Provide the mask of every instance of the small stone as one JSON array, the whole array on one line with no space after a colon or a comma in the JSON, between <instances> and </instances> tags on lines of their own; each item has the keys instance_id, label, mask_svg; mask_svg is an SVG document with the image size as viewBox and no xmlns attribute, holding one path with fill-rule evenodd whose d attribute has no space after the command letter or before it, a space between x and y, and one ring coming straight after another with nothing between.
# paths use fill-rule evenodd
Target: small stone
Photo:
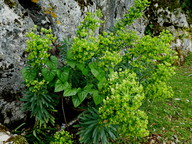
<instances>
[{"instance_id":1,"label":"small stone","mask_svg":"<svg viewBox=\"0 0 192 144\"><path fill-rule=\"evenodd\" d=\"M0 143L1 143L8 140L10 137L10 136L3 132L0 132Z\"/></svg>"},{"instance_id":2,"label":"small stone","mask_svg":"<svg viewBox=\"0 0 192 144\"><path fill-rule=\"evenodd\" d=\"M154 7L158 8L156 7L158 7L158 3L157 3L153 5L155 6Z\"/></svg>"},{"instance_id":3,"label":"small stone","mask_svg":"<svg viewBox=\"0 0 192 144\"><path fill-rule=\"evenodd\" d=\"M4 56L2 52L0 52L0 60L3 60L4 58Z\"/></svg>"}]
</instances>

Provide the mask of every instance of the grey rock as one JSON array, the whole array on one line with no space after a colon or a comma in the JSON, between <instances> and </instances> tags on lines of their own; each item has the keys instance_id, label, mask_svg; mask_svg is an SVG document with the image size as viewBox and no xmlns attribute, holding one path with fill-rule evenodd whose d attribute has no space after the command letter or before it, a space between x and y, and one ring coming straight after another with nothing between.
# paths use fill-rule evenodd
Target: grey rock
<instances>
[{"instance_id":1,"label":"grey rock","mask_svg":"<svg viewBox=\"0 0 192 144\"><path fill-rule=\"evenodd\" d=\"M25 138L23 136L15 134L11 134L8 129L9 128L7 128L3 125L0 123L0 144L12 144L19 143L23 143L27 144L27 142Z\"/></svg>"},{"instance_id":2,"label":"grey rock","mask_svg":"<svg viewBox=\"0 0 192 144\"><path fill-rule=\"evenodd\" d=\"M21 103L16 101L21 95L22 90L23 88L21 75L20 71L24 64L22 57L25 47L25 32L29 30L34 24L30 17L25 17L23 13L26 11L18 4L18 7L13 9L9 8L3 1L0 1L0 113L1 117L0 122L7 123L11 123L15 122L24 118L24 113L19 110L17 111L16 112L17 108L21 109Z\"/></svg>"},{"instance_id":3,"label":"grey rock","mask_svg":"<svg viewBox=\"0 0 192 144\"><path fill-rule=\"evenodd\" d=\"M22 103L20 101L16 101L8 102L2 99L0 100L0 104L1 118L3 118L0 122L5 124L8 125L13 122L15 122L23 120L26 118L26 114L24 113L23 112L21 107Z\"/></svg>"},{"instance_id":4,"label":"grey rock","mask_svg":"<svg viewBox=\"0 0 192 144\"><path fill-rule=\"evenodd\" d=\"M182 13L181 9L176 9L175 11L171 12L167 9L169 8L165 9L160 8L160 10L159 8L156 12L157 18L157 22L162 26L165 24L163 23L168 23L178 27L189 27L189 25L187 21L187 17L186 14Z\"/></svg>"}]
</instances>

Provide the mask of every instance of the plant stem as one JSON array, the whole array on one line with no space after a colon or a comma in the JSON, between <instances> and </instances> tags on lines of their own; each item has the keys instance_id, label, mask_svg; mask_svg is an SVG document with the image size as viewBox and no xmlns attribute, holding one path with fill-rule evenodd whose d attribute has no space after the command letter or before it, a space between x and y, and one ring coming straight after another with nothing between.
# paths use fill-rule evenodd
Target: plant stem
<instances>
[{"instance_id":1,"label":"plant stem","mask_svg":"<svg viewBox=\"0 0 192 144\"><path fill-rule=\"evenodd\" d=\"M66 125L67 131L68 129L69 131L68 126L65 113L63 101L63 96L62 99L62 109L64 120Z\"/></svg>"}]
</instances>

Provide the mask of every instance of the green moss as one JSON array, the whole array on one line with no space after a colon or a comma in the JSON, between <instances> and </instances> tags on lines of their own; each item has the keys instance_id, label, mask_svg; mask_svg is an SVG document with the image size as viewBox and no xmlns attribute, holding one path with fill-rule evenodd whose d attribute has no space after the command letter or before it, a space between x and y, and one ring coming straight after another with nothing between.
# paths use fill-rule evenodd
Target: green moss
<instances>
[{"instance_id":1,"label":"green moss","mask_svg":"<svg viewBox=\"0 0 192 144\"><path fill-rule=\"evenodd\" d=\"M4 3L10 7L10 8L14 8L16 6L16 2L13 0L4 0Z\"/></svg>"}]
</instances>

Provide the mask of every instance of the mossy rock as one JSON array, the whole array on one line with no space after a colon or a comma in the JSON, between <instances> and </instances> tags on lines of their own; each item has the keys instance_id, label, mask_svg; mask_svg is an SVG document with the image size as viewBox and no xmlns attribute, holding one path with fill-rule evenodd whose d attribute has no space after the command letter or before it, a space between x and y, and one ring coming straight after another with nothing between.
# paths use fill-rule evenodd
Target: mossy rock
<instances>
[{"instance_id":1,"label":"mossy rock","mask_svg":"<svg viewBox=\"0 0 192 144\"><path fill-rule=\"evenodd\" d=\"M0 132L8 133L6 132L10 130L1 124L0 125Z\"/></svg>"},{"instance_id":2,"label":"mossy rock","mask_svg":"<svg viewBox=\"0 0 192 144\"><path fill-rule=\"evenodd\" d=\"M4 3L10 7L11 8L17 7L15 6L17 5L16 2L14 0L4 0Z\"/></svg>"},{"instance_id":3,"label":"mossy rock","mask_svg":"<svg viewBox=\"0 0 192 144\"><path fill-rule=\"evenodd\" d=\"M5 143L18 144L28 144L26 139L22 136L20 135L15 135L17 136L12 136L5 142L3 143L7 144Z\"/></svg>"},{"instance_id":4,"label":"mossy rock","mask_svg":"<svg viewBox=\"0 0 192 144\"><path fill-rule=\"evenodd\" d=\"M151 5L154 9L155 7L153 6L157 3L158 4L158 8L155 9L163 8L164 9L168 7L168 8L170 11L174 11L176 8L180 8L180 4L179 0L149 0L151 3Z\"/></svg>"},{"instance_id":5,"label":"mossy rock","mask_svg":"<svg viewBox=\"0 0 192 144\"><path fill-rule=\"evenodd\" d=\"M9 129L0 123L0 133L5 135L6 136L8 137L6 139L2 141L2 139L0 139L0 144L28 144L27 140L22 136L20 135L14 135L10 134Z\"/></svg>"}]
</instances>

